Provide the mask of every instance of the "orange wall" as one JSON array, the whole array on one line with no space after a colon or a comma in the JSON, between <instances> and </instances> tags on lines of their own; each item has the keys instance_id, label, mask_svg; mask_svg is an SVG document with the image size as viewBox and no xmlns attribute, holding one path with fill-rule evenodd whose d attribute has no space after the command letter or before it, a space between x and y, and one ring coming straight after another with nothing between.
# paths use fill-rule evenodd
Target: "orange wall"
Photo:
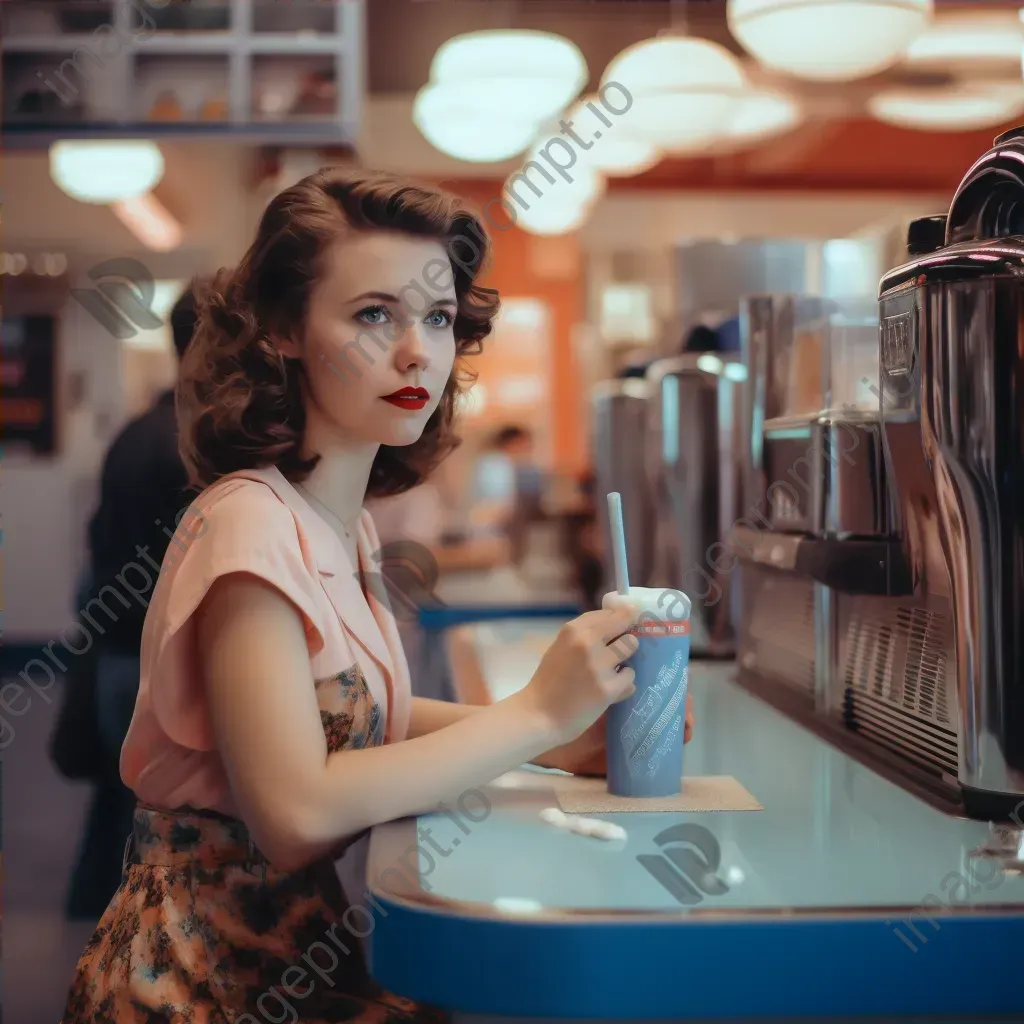
<instances>
[{"instance_id":1,"label":"orange wall","mask_svg":"<svg viewBox=\"0 0 1024 1024\"><path fill-rule=\"evenodd\" d=\"M579 241L576 235L546 237L531 235L509 224L497 204L490 207L488 225L493 243L493 255L490 266L481 283L497 289L503 298L536 298L547 306L551 320L551 346L550 385L553 470L576 475L586 467L587 443L583 428L583 408L586 398L580 387L573 346L573 330L585 317L585 294ZM480 211L489 200L501 194L502 181L459 181L440 182L446 189L461 196ZM503 355L495 346L487 351L487 341L483 358L488 360L487 375L491 377L500 372Z\"/></svg>"}]
</instances>

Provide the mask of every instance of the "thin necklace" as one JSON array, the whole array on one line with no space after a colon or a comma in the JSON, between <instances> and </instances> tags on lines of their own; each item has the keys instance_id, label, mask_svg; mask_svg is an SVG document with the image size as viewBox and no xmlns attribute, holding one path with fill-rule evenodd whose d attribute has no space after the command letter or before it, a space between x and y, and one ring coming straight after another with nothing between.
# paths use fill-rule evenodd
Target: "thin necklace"
<instances>
[{"instance_id":1,"label":"thin necklace","mask_svg":"<svg viewBox=\"0 0 1024 1024\"><path fill-rule=\"evenodd\" d=\"M347 538L351 538L351 534L350 530L339 516L325 504L301 484L294 485L331 516L339 525Z\"/></svg>"}]
</instances>

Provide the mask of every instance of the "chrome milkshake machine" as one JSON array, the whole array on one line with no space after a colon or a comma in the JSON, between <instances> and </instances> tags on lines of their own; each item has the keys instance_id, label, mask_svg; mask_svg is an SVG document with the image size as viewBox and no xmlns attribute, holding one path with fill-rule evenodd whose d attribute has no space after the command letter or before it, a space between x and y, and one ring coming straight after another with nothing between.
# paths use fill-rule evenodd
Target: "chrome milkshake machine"
<instances>
[{"instance_id":1,"label":"chrome milkshake machine","mask_svg":"<svg viewBox=\"0 0 1024 1024\"><path fill-rule=\"evenodd\" d=\"M745 436L741 420L746 369L740 360L708 353L681 355L655 360L642 375L602 382L592 392L594 455L599 529L607 545L609 534L604 494L617 490L621 495L631 584L682 591L691 599L691 650L693 657L733 657L735 649L736 578L716 571L713 562L739 512L742 489L740 450ZM611 555L604 558L607 589L613 589Z\"/></svg>"},{"instance_id":2,"label":"chrome milkshake machine","mask_svg":"<svg viewBox=\"0 0 1024 1024\"><path fill-rule=\"evenodd\" d=\"M742 316L745 354L753 385L745 514L730 536L744 586L738 657L740 682L886 776L953 813L995 822L1024 820L1024 127L1005 134L969 169L945 216L915 221L908 232L909 262L883 276L874 325L874 365L870 371L835 358L843 332L834 309L797 310L798 300L779 296L750 297ZM817 409L779 410L779 379L799 331L817 315L822 327L822 399ZM863 337L864 321L854 318L854 336ZM836 401L836 386L847 389L846 401Z\"/></svg>"}]
</instances>

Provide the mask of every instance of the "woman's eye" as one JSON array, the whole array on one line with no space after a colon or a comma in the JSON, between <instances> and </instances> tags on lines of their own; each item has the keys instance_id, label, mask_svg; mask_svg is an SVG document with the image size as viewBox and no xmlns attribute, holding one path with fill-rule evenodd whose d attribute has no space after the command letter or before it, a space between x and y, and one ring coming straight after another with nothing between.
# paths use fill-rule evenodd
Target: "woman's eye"
<instances>
[{"instance_id":1,"label":"woman's eye","mask_svg":"<svg viewBox=\"0 0 1024 1024\"><path fill-rule=\"evenodd\" d=\"M428 316L427 321L431 326L443 328L451 326L453 322L453 318L451 314L444 310L436 310Z\"/></svg>"},{"instance_id":2,"label":"woman's eye","mask_svg":"<svg viewBox=\"0 0 1024 1024\"><path fill-rule=\"evenodd\" d=\"M369 325L378 325L385 322L388 316L388 312L386 308L381 306L374 306L362 310L356 315L356 319Z\"/></svg>"}]
</instances>

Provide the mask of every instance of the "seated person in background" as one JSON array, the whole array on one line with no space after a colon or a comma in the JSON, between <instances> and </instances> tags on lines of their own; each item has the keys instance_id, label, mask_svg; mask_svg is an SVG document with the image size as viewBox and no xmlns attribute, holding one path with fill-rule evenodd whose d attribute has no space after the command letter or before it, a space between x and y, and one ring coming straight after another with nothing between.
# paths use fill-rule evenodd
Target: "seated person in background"
<instances>
[{"instance_id":1,"label":"seated person in background","mask_svg":"<svg viewBox=\"0 0 1024 1024\"><path fill-rule=\"evenodd\" d=\"M521 426L511 425L503 428L495 435L487 451L477 462L475 494L478 503L474 513L475 518L501 526L510 541L512 562L521 565L526 553L528 531L531 524L544 518L543 500L546 483L545 474L535 461L533 435Z\"/></svg>"},{"instance_id":2,"label":"seated person in background","mask_svg":"<svg viewBox=\"0 0 1024 1024\"><path fill-rule=\"evenodd\" d=\"M379 568L409 664L413 695L448 700L454 697L444 644L431 642L419 623L419 609L436 601L435 588L440 577L450 573L488 570L508 562L508 542L498 535L454 540L446 534L444 505L438 488L429 480L399 495L367 499L366 507L373 517L380 541Z\"/></svg>"}]
</instances>

